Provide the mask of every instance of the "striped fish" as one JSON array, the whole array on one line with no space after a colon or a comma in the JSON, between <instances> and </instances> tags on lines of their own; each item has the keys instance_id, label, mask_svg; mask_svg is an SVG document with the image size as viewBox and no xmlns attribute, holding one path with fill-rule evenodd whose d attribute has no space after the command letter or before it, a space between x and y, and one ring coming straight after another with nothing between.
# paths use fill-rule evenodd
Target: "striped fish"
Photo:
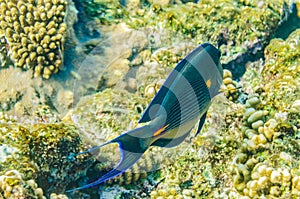
<instances>
[{"instance_id":1,"label":"striped fish","mask_svg":"<svg viewBox=\"0 0 300 199\"><path fill-rule=\"evenodd\" d=\"M223 70L220 63L220 51L208 42L200 45L187 55L184 59L180 61L170 74L160 89L147 108L139 122L148 124L125 133L101 145L91 149L87 152L98 149L105 145L118 142L121 154L121 159L118 165L113 169L95 181L86 185L68 191L68 192L93 187L113 178L121 174L131 167L140 159L143 154L150 146L169 147L174 147L180 144L189 134L199 120L198 129L196 135L199 134L205 121L207 111L211 103L211 99L218 94L223 78Z\"/></svg>"}]
</instances>

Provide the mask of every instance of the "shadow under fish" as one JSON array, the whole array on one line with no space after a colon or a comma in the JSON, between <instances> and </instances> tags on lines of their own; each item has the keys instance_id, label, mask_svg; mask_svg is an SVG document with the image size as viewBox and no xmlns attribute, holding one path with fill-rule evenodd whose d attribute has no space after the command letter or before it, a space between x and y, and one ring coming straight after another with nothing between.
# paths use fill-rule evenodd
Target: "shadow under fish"
<instances>
[{"instance_id":1,"label":"shadow under fish","mask_svg":"<svg viewBox=\"0 0 300 199\"><path fill-rule=\"evenodd\" d=\"M196 135L200 133L202 127L205 121L207 111L211 103L211 99L218 94L223 80L223 70L220 63L220 51L208 42L200 45L187 55L184 59L180 61L170 74L160 89L147 108L139 122L140 123L148 122L147 125L129 131L99 146L93 148L83 153L90 152L112 143L118 143L121 155L121 159L118 165L113 169L102 176L97 180L93 182L66 192L70 192L93 187L111 179L121 174L131 167L141 158L144 153L150 146L168 147L174 147L183 142L198 121L200 121Z\"/></svg>"}]
</instances>

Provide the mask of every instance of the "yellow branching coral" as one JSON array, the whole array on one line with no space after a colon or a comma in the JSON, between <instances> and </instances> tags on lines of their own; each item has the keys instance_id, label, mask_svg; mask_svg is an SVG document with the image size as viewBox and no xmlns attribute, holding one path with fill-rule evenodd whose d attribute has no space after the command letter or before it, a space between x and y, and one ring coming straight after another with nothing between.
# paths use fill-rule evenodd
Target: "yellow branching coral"
<instances>
[{"instance_id":1,"label":"yellow branching coral","mask_svg":"<svg viewBox=\"0 0 300 199\"><path fill-rule=\"evenodd\" d=\"M62 62L62 53L64 41L64 36L66 32L66 25L64 22L67 6L67 0L40 0L36 1L32 0L5 0L0 0L0 36L4 36L5 40L3 38L1 45L6 45L8 50L7 56L15 63L15 65L24 69L33 69L35 78L41 75L47 79L51 76L50 75L58 72Z\"/></svg>"}]
</instances>

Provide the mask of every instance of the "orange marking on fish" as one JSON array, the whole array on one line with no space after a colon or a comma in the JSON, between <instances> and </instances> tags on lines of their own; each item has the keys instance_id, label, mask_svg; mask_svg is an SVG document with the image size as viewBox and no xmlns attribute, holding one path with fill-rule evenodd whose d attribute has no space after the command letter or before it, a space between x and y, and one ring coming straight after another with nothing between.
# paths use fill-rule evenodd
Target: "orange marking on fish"
<instances>
[{"instance_id":1,"label":"orange marking on fish","mask_svg":"<svg viewBox=\"0 0 300 199\"><path fill-rule=\"evenodd\" d=\"M206 81L206 84L209 89L211 86L211 80L210 79Z\"/></svg>"},{"instance_id":2,"label":"orange marking on fish","mask_svg":"<svg viewBox=\"0 0 300 199\"><path fill-rule=\"evenodd\" d=\"M157 132L154 132L153 136L155 137L160 135L168 126L169 124L165 126L164 126L156 131Z\"/></svg>"}]
</instances>

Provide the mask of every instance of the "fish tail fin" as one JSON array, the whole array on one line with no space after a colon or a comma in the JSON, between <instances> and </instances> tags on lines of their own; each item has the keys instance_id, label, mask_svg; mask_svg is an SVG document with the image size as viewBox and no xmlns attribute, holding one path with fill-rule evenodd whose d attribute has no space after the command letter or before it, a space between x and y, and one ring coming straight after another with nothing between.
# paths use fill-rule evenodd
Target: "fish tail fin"
<instances>
[{"instance_id":1,"label":"fish tail fin","mask_svg":"<svg viewBox=\"0 0 300 199\"><path fill-rule=\"evenodd\" d=\"M71 192L84 189L93 187L98 185L115 177L123 173L141 158L142 154L136 154L131 152L125 151L121 149L122 153L123 153L122 156L123 156L117 167L116 167L95 181L91 183L85 185L74 189L68 190L65 192Z\"/></svg>"},{"instance_id":2,"label":"fish tail fin","mask_svg":"<svg viewBox=\"0 0 300 199\"><path fill-rule=\"evenodd\" d=\"M67 192L72 192L78 190L89 188L96 186L117 176L121 174L134 165L142 156L149 146L145 147L142 146L143 141L149 139L145 137L140 137L145 130L147 130L147 126L142 126L144 127L137 128L133 130L123 134L116 138L102 145L93 148L87 151L81 153L86 153L92 150L92 151L98 149L103 146L112 143L118 143L119 145L120 152L121 156L121 159L117 166L113 169L95 181L86 185L73 189L66 191Z\"/></svg>"}]
</instances>

